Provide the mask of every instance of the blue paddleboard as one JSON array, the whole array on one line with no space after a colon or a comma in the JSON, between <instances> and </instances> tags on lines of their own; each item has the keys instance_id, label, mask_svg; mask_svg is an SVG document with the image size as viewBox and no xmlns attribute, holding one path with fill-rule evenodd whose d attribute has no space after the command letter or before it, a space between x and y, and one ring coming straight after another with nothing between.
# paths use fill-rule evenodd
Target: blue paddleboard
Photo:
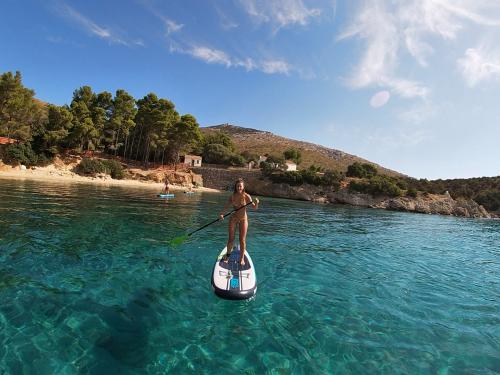
<instances>
[{"instance_id":1,"label":"blue paddleboard","mask_svg":"<svg viewBox=\"0 0 500 375\"><path fill-rule=\"evenodd\" d=\"M157 196L160 198L171 198L175 197L175 194L169 193L171 194L158 194Z\"/></svg>"}]
</instances>

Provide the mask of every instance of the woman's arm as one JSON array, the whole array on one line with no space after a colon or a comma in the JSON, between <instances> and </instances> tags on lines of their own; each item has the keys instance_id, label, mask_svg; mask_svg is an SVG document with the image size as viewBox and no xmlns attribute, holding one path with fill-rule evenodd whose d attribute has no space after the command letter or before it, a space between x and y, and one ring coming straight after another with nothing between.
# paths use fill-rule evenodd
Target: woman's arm
<instances>
[{"instance_id":1,"label":"woman's arm","mask_svg":"<svg viewBox=\"0 0 500 375\"><path fill-rule=\"evenodd\" d=\"M257 199L256 197L255 200L252 200L251 196L247 193L246 194L246 203L248 203L252 202L252 206L255 210L258 209L259 201L258 197Z\"/></svg>"}]
</instances>

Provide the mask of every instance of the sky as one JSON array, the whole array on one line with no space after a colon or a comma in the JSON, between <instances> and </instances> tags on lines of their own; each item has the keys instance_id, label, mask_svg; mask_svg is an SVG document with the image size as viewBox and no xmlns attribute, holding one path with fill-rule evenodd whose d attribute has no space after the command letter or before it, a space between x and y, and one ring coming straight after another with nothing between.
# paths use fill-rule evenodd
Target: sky
<instances>
[{"instance_id":1,"label":"sky","mask_svg":"<svg viewBox=\"0 0 500 375\"><path fill-rule=\"evenodd\" d=\"M267 131L286 137L318 144L350 153L416 178L464 178L500 175L500 0L494 0L169 0L78 0L3 0L0 4L0 73L21 71L25 86L35 90L37 98L57 105L70 104L74 89L88 84L95 92L125 90L138 99L152 92L173 102L180 114L192 113L202 127L226 123Z\"/></svg>"}]
</instances>

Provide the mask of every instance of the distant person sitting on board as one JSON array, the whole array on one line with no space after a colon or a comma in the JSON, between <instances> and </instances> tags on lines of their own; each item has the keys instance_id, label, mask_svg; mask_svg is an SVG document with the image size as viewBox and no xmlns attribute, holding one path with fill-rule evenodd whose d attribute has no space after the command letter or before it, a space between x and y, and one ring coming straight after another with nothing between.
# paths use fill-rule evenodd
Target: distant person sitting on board
<instances>
[{"instance_id":1,"label":"distant person sitting on board","mask_svg":"<svg viewBox=\"0 0 500 375\"><path fill-rule=\"evenodd\" d=\"M168 194L170 193L169 182L168 178L165 178L165 184L163 194Z\"/></svg>"},{"instance_id":2,"label":"distant person sitting on board","mask_svg":"<svg viewBox=\"0 0 500 375\"><path fill-rule=\"evenodd\" d=\"M236 226L239 225L240 258L239 262L242 266L246 264L244 258L246 247L246 236L248 228L248 220L246 211L246 207L234 212L229 221L228 230L228 234L227 251L224 257L224 262L228 262L233 248ZM224 211L231 206L236 210L245 205L251 202L254 209L258 209L259 201L257 197L253 202L250 195L246 193L243 179L238 179L235 183L233 193L229 198L220 214L220 219L224 220Z\"/></svg>"}]
</instances>

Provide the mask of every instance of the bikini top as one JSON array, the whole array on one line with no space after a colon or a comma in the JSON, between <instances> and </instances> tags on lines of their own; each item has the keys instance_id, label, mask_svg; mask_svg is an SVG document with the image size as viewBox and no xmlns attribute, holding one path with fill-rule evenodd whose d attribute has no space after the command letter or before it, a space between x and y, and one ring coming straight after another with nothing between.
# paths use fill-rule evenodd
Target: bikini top
<instances>
[{"instance_id":1,"label":"bikini top","mask_svg":"<svg viewBox=\"0 0 500 375\"><path fill-rule=\"evenodd\" d=\"M231 197L231 202L233 206L233 207L235 210L240 208L245 205L246 205L247 201L246 203L246 196L244 196L242 200L241 200L239 205L235 205L234 202L233 197L235 196Z\"/></svg>"}]
</instances>

